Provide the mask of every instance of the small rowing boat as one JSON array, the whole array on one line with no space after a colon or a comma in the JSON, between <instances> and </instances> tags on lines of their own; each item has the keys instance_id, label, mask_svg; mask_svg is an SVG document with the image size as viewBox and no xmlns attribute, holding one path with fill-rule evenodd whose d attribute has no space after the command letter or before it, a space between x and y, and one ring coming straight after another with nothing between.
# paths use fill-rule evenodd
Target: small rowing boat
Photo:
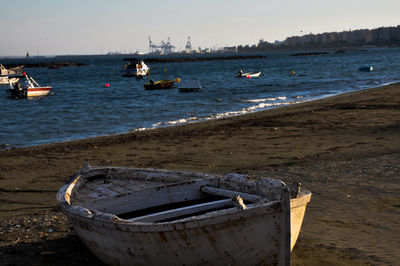
<instances>
[{"instance_id":1,"label":"small rowing boat","mask_svg":"<svg viewBox=\"0 0 400 266\"><path fill-rule=\"evenodd\" d=\"M116 265L259 265L290 265L290 250L295 242L291 236L291 227L299 230L303 219L305 208L311 197L311 192L301 190L295 203L290 199L288 186L279 180L264 178L255 180L243 175L231 174L223 176L189 172L133 168L105 167L89 167L88 165L73 176L69 183L63 186L57 194L57 202L68 217L78 235L89 249L100 259L107 264ZM291 206L295 206L296 214L291 213ZM293 222L299 223L294 227Z\"/></svg>"},{"instance_id":2,"label":"small rowing boat","mask_svg":"<svg viewBox=\"0 0 400 266\"><path fill-rule=\"evenodd\" d=\"M164 70L164 79L159 81L155 81L151 79L150 78L150 72L148 72L148 74L149 82L144 84L145 90L152 90L169 89L173 87L175 83L175 81L179 83L180 82L180 78L172 79L168 79L167 76L167 71L165 67Z\"/></svg>"},{"instance_id":3,"label":"small rowing boat","mask_svg":"<svg viewBox=\"0 0 400 266\"><path fill-rule=\"evenodd\" d=\"M148 90L156 90L165 89L169 89L173 87L176 80L174 79L172 80L164 80L156 81L150 80L149 83L144 84L145 89Z\"/></svg>"}]
</instances>

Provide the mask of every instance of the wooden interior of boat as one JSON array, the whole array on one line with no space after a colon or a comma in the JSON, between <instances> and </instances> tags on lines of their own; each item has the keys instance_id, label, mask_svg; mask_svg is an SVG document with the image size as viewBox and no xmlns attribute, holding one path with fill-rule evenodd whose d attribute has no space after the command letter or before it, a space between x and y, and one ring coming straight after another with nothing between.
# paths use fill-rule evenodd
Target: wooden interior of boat
<instances>
[{"instance_id":1,"label":"wooden interior of boat","mask_svg":"<svg viewBox=\"0 0 400 266\"><path fill-rule=\"evenodd\" d=\"M224 210L239 207L235 205L236 203L235 196L239 195L242 198L244 198L244 206L253 202L255 202L261 199L260 196L220 189L208 186L201 187L202 194L200 198L191 200L176 202L134 211L116 215L120 218L133 222L170 222L205 214L211 212Z\"/></svg>"},{"instance_id":2,"label":"wooden interior of boat","mask_svg":"<svg viewBox=\"0 0 400 266\"><path fill-rule=\"evenodd\" d=\"M156 173L149 171L141 171L126 173L121 170L115 172L102 170L98 171L94 170L80 180L80 175L76 179L76 187L71 197L71 205L76 205L84 207L90 210L102 212L115 215L119 218L132 222L162 222L181 221L195 216L206 215L217 215L217 211L243 209L261 200L265 202L275 202L273 198L268 199L266 195L258 195L254 190L255 184L250 182L247 188L241 184L241 191L231 182L225 182L216 177L198 179L199 176L191 174L171 174L167 172ZM273 195L268 191L267 195Z\"/></svg>"},{"instance_id":3,"label":"wooden interior of boat","mask_svg":"<svg viewBox=\"0 0 400 266\"><path fill-rule=\"evenodd\" d=\"M127 213L116 215L120 218L128 220L134 222L166 222L186 218L191 216L203 214L211 211L215 211L225 209L233 206L231 199L227 199L223 197L213 196L205 197L199 199L172 203L139 210Z\"/></svg>"},{"instance_id":4,"label":"wooden interior of boat","mask_svg":"<svg viewBox=\"0 0 400 266\"><path fill-rule=\"evenodd\" d=\"M238 204L236 198L239 194L242 199L244 207L261 199L258 195L222 189L210 186L214 180L198 180L176 184L171 184L167 186L156 184L156 186L145 188L136 182L136 190L133 194L131 189L128 193L130 185L126 179L123 183L118 179L107 179L100 182L91 182L81 185L79 192L75 192L73 198L74 205L78 203L82 205L81 199L85 198L85 204L88 209L100 211L116 215L118 217L133 222L168 222L175 221L218 211L241 208ZM138 186L143 189L137 190ZM135 183L131 183L132 187Z\"/></svg>"}]
</instances>

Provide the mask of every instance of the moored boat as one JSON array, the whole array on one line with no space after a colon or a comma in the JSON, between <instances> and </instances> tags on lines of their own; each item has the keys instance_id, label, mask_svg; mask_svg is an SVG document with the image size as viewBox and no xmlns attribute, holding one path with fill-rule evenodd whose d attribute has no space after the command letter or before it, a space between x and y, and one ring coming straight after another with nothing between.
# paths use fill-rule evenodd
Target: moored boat
<instances>
[{"instance_id":1,"label":"moored boat","mask_svg":"<svg viewBox=\"0 0 400 266\"><path fill-rule=\"evenodd\" d=\"M372 72L373 71L373 67L371 66L364 66L366 67L361 67L360 66L359 71L366 72Z\"/></svg>"},{"instance_id":2,"label":"moored boat","mask_svg":"<svg viewBox=\"0 0 400 266\"><path fill-rule=\"evenodd\" d=\"M148 74L150 69L144 62L145 61L134 58L128 58L123 60L128 62L128 63L124 65L124 73L121 75L124 77L131 77L142 78Z\"/></svg>"},{"instance_id":3,"label":"moored boat","mask_svg":"<svg viewBox=\"0 0 400 266\"><path fill-rule=\"evenodd\" d=\"M145 83L144 86L146 90L153 90L168 89L172 88L174 85L176 80L174 79L172 80L164 80L156 81L150 80L149 83Z\"/></svg>"},{"instance_id":4,"label":"moored boat","mask_svg":"<svg viewBox=\"0 0 400 266\"><path fill-rule=\"evenodd\" d=\"M180 83L179 90L181 92L198 92L202 91L202 87L199 81L184 81Z\"/></svg>"},{"instance_id":5,"label":"moored boat","mask_svg":"<svg viewBox=\"0 0 400 266\"><path fill-rule=\"evenodd\" d=\"M14 75L9 75L10 80L9 83L9 87L8 92L10 97L14 99L27 98L45 96L52 94L52 86L41 86L29 75L25 73ZM20 84L20 79L24 79L23 85ZM11 81L14 77L17 81L15 82Z\"/></svg>"},{"instance_id":6,"label":"moored boat","mask_svg":"<svg viewBox=\"0 0 400 266\"><path fill-rule=\"evenodd\" d=\"M62 187L57 194L57 201L68 216L76 232L89 249L105 263L119 265L212 265L216 264L245 265L289 265L291 245L295 242L291 236L291 205L306 205L311 196L310 192L300 193L301 202L290 201L288 188L282 181L266 178L251 180L244 175L230 174L223 177L208 174L174 171L147 169L106 167L87 167L76 173L69 183Z\"/></svg>"},{"instance_id":7,"label":"moored boat","mask_svg":"<svg viewBox=\"0 0 400 266\"><path fill-rule=\"evenodd\" d=\"M262 72L261 71L255 72L251 72L243 73L243 71L241 70L239 70L237 77L246 77L244 78L258 77L260 76Z\"/></svg>"},{"instance_id":8,"label":"moored boat","mask_svg":"<svg viewBox=\"0 0 400 266\"><path fill-rule=\"evenodd\" d=\"M23 66L19 66L11 68L5 68L1 63L0 65L0 85L7 85L11 82L10 81L14 83L18 81L18 78L14 78L11 76L18 74L22 74L23 70Z\"/></svg>"},{"instance_id":9,"label":"moored boat","mask_svg":"<svg viewBox=\"0 0 400 266\"><path fill-rule=\"evenodd\" d=\"M180 82L180 78L172 79L168 79L167 73L167 69L165 67L164 70L164 79L159 81L155 81L150 78L150 72L148 72L148 74L149 82L144 84L145 89L148 90L152 90L169 89L173 87L175 83L175 81L179 83Z\"/></svg>"}]
</instances>

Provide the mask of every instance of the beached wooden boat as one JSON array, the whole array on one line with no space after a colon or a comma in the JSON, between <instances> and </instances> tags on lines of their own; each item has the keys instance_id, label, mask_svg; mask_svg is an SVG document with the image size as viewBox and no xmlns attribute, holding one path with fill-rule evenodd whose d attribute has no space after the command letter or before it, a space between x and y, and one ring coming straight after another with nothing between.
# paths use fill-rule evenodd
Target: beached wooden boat
<instances>
[{"instance_id":1,"label":"beached wooden boat","mask_svg":"<svg viewBox=\"0 0 400 266\"><path fill-rule=\"evenodd\" d=\"M243 73L242 70L239 70L237 77L246 77L244 78L258 77L260 76L262 72L261 71L255 72L251 72Z\"/></svg>"},{"instance_id":2,"label":"beached wooden boat","mask_svg":"<svg viewBox=\"0 0 400 266\"><path fill-rule=\"evenodd\" d=\"M229 174L223 177L207 174L175 171L129 168L103 167L86 167L73 176L69 183L63 186L58 192L57 201L68 216L76 232L89 249L105 263L117 265L264 265L289 265L290 261L291 240L291 204L288 187L279 180L269 179L249 180L245 175ZM304 200L296 207L304 210L311 193L306 192L308 200Z\"/></svg>"}]
</instances>

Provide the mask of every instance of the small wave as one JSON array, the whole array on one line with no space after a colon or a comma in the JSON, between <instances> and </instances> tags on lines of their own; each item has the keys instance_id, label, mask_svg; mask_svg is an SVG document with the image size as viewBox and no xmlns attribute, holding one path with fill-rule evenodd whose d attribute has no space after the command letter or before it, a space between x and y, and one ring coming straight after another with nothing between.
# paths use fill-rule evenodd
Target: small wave
<instances>
[{"instance_id":1,"label":"small wave","mask_svg":"<svg viewBox=\"0 0 400 266\"><path fill-rule=\"evenodd\" d=\"M219 113L203 117L198 117L194 116L187 118L183 118L175 120L160 122L153 124L151 128L144 128L134 129L131 131L140 131L148 129L169 126L179 125L202 121L218 119L226 117L236 116L263 110L269 108L281 106L286 105L291 105L307 101L305 100L299 100L295 101L290 101L270 103L264 103L262 102L256 105L244 108L241 110ZM284 100L287 97L278 97L274 99Z\"/></svg>"},{"instance_id":2,"label":"small wave","mask_svg":"<svg viewBox=\"0 0 400 266\"><path fill-rule=\"evenodd\" d=\"M194 121L198 120L198 118L193 116L193 117L177 119L177 120L168 121L164 122L160 122L153 124L153 127L158 127L168 125L176 125L185 124Z\"/></svg>"},{"instance_id":3,"label":"small wave","mask_svg":"<svg viewBox=\"0 0 400 266\"><path fill-rule=\"evenodd\" d=\"M394 84L399 83L400 83L400 80L396 80L398 81L387 82L379 85L378 87L381 87Z\"/></svg>"},{"instance_id":4,"label":"small wave","mask_svg":"<svg viewBox=\"0 0 400 266\"><path fill-rule=\"evenodd\" d=\"M282 96L282 97L265 98L257 99L253 99L243 100L243 102L256 103L260 102L273 101L282 100L286 100L287 98L286 96Z\"/></svg>"},{"instance_id":5,"label":"small wave","mask_svg":"<svg viewBox=\"0 0 400 266\"><path fill-rule=\"evenodd\" d=\"M248 111L252 111L260 109L265 109L269 107L275 107L283 105L289 105L299 103L304 101L288 101L286 102L268 103L261 103L255 106L253 106L243 109L244 110Z\"/></svg>"}]
</instances>

